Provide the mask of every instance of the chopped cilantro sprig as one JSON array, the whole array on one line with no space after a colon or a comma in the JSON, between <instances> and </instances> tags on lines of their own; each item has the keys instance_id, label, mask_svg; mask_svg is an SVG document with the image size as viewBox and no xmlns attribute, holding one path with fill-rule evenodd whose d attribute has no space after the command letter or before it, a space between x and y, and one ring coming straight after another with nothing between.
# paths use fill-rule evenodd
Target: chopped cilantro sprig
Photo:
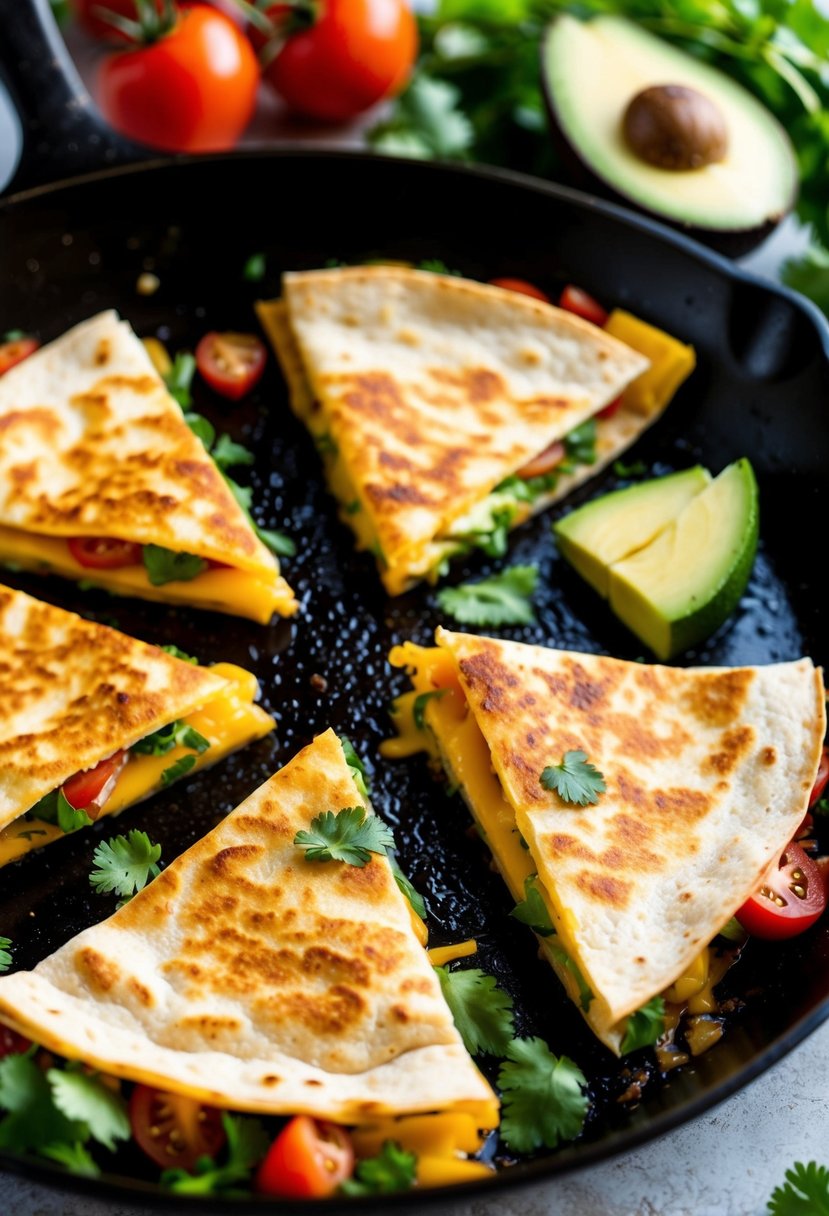
<instances>
[{"instance_id":1,"label":"chopped cilantro sprig","mask_svg":"<svg viewBox=\"0 0 829 1216\"><path fill-rule=\"evenodd\" d=\"M806 1164L798 1162L790 1169L786 1171L784 1185L776 1187L768 1203L769 1216L829 1216L829 1168L812 1161Z\"/></svg>"},{"instance_id":2,"label":"chopped cilantro sprig","mask_svg":"<svg viewBox=\"0 0 829 1216\"><path fill-rule=\"evenodd\" d=\"M512 1039L498 1074L498 1085L502 1092L501 1136L508 1147L515 1152L532 1152L541 1147L555 1148L563 1141L575 1139L582 1131L589 1107L586 1078L576 1064L566 1056L556 1057L541 1038Z\"/></svg>"},{"instance_id":3,"label":"chopped cilantro sprig","mask_svg":"<svg viewBox=\"0 0 829 1216\"><path fill-rule=\"evenodd\" d=\"M222 1113L222 1122L226 1136L225 1159L220 1163L207 1155L199 1158L192 1173L179 1168L166 1170L161 1176L161 1184L177 1194L206 1195L247 1196L250 1191L250 1179L253 1168L261 1161L268 1149L271 1141L259 1119Z\"/></svg>"},{"instance_id":4,"label":"chopped cilantro sprig","mask_svg":"<svg viewBox=\"0 0 829 1216\"><path fill-rule=\"evenodd\" d=\"M306 860L317 862L340 861L361 868L369 862L372 853L385 856L395 846L392 830L376 816L366 812L366 808L361 805L344 808L336 813L327 811L312 819L309 831L301 831L296 834L294 842L296 846L305 850Z\"/></svg>"},{"instance_id":5,"label":"chopped cilantro sprig","mask_svg":"<svg viewBox=\"0 0 829 1216\"><path fill-rule=\"evenodd\" d=\"M661 996L656 996L628 1017L625 1034L621 1046L621 1051L623 1055L643 1047L650 1046L656 1043L665 1031L665 1002Z\"/></svg>"},{"instance_id":6,"label":"chopped cilantro sprig","mask_svg":"<svg viewBox=\"0 0 829 1216\"><path fill-rule=\"evenodd\" d=\"M556 793L563 801L582 806L598 804L599 796L607 790L602 773L589 761L586 752L573 748L565 753L560 764L545 767L540 778L541 785L546 789Z\"/></svg>"},{"instance_id":7,"label":"chopped cilantro sprig","mask_svg":"<svg viewBox=\"0 0 829 1216\"><path fill-rule=\"evenodd\" d=\"M472 1055L483 1053L498 1055L505 1054L514 1035L513 1001L511 997L499 988L494 977L477 968L450 970L448 966L435 967L443 995L467 1050Z\"/></svg>"},{"instance_id":8,"label":"chopped cilantro sprig","mask_svg":"<svg viewBox=\"0 0 829 1216\"><path fill-rule=\"evenodd\" d=\"M437 601L440 608L460 623L491 627L532 624L536 620L531 600L537 584L538 570L536 566L511 566L486 579L465 583L453 588L445 588L438 592Z\"/></svg>"},{"instance_id":9,"label":"chopped cilantro sprig","mask_svg":"<svg viewBox=\"0 0 829 1216\"><path fill-rule=\"evenodd\" d=\"M6 937L0 936L0 973L7 971L11 966L13 961L12 954L12 940Z\"/></svg>"},{"instance_id":10,"label":"chopped cilantro sprig","mask_svg":"<svg viewBox=\"0 0 829 1216\"><path fill-rule=\"evenodd\" d=\"M161 845L152 842L145 832L133 828L126 836L118 835L98 844L93 854L93 868L89 877L90 884L98 894L117 893L125 903L161 872L158 864L161 854Z\"/></svg>"},{"instance_id":11,"label":"chopped cilantro sprig","mask_svg":"<svg viewBox=\"0 0 829 1216\"><path fill-rule=\"evenodd\" d=\"M357 1163L353 1177L344 1181L340 1187L341 1193L351 1196L361 1196L399 1192L411 1189L415 1185L417 1159L415 1154L402 1148L397 1142L386 1140L383 1145L379 1154L372 1158L367 1158Z\"/></svg>"}]
</instances>

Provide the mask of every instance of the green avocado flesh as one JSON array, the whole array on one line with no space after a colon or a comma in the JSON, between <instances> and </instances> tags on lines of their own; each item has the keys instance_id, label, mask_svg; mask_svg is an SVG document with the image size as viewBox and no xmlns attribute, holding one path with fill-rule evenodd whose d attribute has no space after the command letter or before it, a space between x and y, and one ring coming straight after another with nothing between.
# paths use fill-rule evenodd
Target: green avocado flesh
<instances>
[{"instance_id":1,"label":"green avocado flesh","mask_svg":"<svg viewBox=\"0 0 829 1216\"><path fill-rule=\"evenodd\" d=\"M613 612L663 661L701 642L716 630L735 609L750 577L758 541L759 511L757 484L750 463L744 458L729 466L685 506L676 517L644 548L611 566L609 573L609 601Z\"/></svg>"},{"instance_id":2,"label":"green avocado flesh","mask_svg":"<svg viewBox=\"0 0 829 1216\"><path fill-rule=\"evenodd\" d=\"M650 211L675 222L716 231L748 231L779 219L793 205L799 175L792 145L784 129L757 99L719 70L701 62L624 18L607 15L584 21L562 14L551 23L545 40L542 70L551 110L564 137L589 170L618 193ZM623 135L622 120L629 101L646 87L681 85L701 93L717 106L725 123L728 145L724 159L700 168L680 170L659 168L644 161L630 148Z\"/></svg>"},{"instance_id":3,"label":"green avocado flesh","mask_svg":"<svg viewBox=\"0 0 829 1216\"><path fill-rule=\"evenodd\" d=\"M643 482L600 497L571 512L553 526L559 550L576 571L606 599L609 593L609 567L639 550L653 540L711 480L710 473L699 465L681 472Z\"/></svg>"}]
</instances>

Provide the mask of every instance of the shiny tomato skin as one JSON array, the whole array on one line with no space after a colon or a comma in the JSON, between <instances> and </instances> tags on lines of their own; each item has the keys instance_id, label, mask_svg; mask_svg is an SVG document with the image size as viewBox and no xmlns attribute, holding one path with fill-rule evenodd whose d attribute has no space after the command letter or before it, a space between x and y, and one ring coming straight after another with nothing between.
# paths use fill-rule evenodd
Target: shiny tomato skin
<instances>
[{"instance_id":1,"label":"shiny tomato skin","mask_svg":"<svg viewBox=\"0 0 829 1216\"><path fill-rule=\"evenodd\" d=\"M143 1084L136 1084L129 1101L129 1117L133 1136L139 1147L152 1161L162 1168L177 1167L191 1172L200 1156L213 1156L222 1148L226 1138L222 1122L222 1112L183 1095L168 1093Z\"/></svg>"},{"instance_id":2,"label":"shiny tomato skin","mask_svg":"<svg viewBox=\"0 0 829 1216\"><path fill-rule=\"evenodd\" d=\"M829 780L829 748L824 747L822 753L813 787L810 796L809 807L812 807L822 796Z\"/></svg>"},{"instance_id":3,"label":"shiny tomato skin","mask_svg":"<svg viewBox=\"0 0 829 1216\"><path fill-rule=\"evenodd\" d=\"M608 313L594 298L581 288L568 284L562 292L559 302L559 307L566 311L570 312L599 327L604 327L609 317Z\"/></svg>"},{"instance_id":4,"label":"shiny tomato skin","mask_svg":"<svg viewBox=\"0 0 829 1216\"><path fill-rule=\"evenodd\" d=\"M103 806L113 787L118 775L126 762L126 751L121 749L91 769L76 774L62 785L63 793L70 805L77 810L84 810L95 805L97 810ZM105 788L111 783L110 789Z\"/></svg>"},{"instance_id":5,"label":"shiny tomato skin","mask_svg":"<svg viewBox=\"0 0 829 1216\"><path fill-rule=\"evenodd\" d=\"M27 358L38 349L39 343L35 338L23 337L0 343L0 376Z\"/></svg>"},{"instance_id":6,"label":"shiny tomato skin","mask_svg":"<svg viewBox=\"0 0 829 1216\"><path fill-rule=\"evenodd\" d=\"M609 419L617 413L623 402L623 395L620 395L601 410L594 416L599 419Z\"/></svg>"},{"instance_id":7,"label":"shiny tomato skin","mask_svg":"<svg viewBox=\"0 0 829 1216\"><path fill-rule=\"evenodd\" d=\"M564 444L559 441L555 441L525 465L517 471L516 475L523 479L528 479L546 474L556 467L565 458L566 452Z\"/></svg>"},{"instance_id":8,"label":"shiny tomato skin","mask_svg":"<svg viewBox=\"0 0 829 1216\"><path fill-rule=\"evenodd\" d=\"M139 142L169 151L202 152L233 148L254 112L259 76L258 62L249 42L226 15L201 3L181 8L176 26L152 45L109 54L100 65L97 98L105 117L116 129Z\"/></svg>"},{"instance_id":9,"label":"shiny tomato skin","mask_svg":"<svg viewBox=\"0 0 829 1216\"><path fill-rule=\"evenodd\" d=\"M31 1040L26 1038L15 1031L5 1026L0 1025L0 1059L12 1054L20 1054L27 1051L32 1044Z\"/></svg>"},{"instance_id":10,"label":"shiny tomato skin","mask_svg":"<svg viewBox=\"0 0 829 1216\"><path fill-rule=\"evenodd\" d=\"M67 539L67 545L74 560L83 567L91 569L113 569L142 564L142 546L136 543L105 537L80 537Z\"/></svg>"},{"instance_id":11,"label":"shiny tomato skin","mask_svg":"<svg viewBox=\"0 0 829 1216\"><path fill-rule=\"evenodd\" d=\"M262 376L266 361L266 351L262 342L253 335L229 332L221 333L210 331L202 337L195 350L197 369L204 380L219 394L231 400L239 400L251 390Z\"/></svg>"},{"instance_id":12,"label":"shiny tomato skin","mask_svg":"<svg viewBox=\"0 0 829 1216\"><path fill-rule=\"evenodd\" d=\"M319 1198L333 1195L344 1181L352 1175L354 1164L354 1153L349 1134L339 1125L315 1120L304 1114L291 1119L276 1137L256 1174L255 1187L258 1193L286 1198Z\"/></svg>"},{"instance_id":13,"label":"shiny tomato skin","mask_svg":"<svg viewBox=\"0 0 829 1216\"><path fill-rule=\"evenodd\" d=\"M324 121L341 122L352 118L382 99L398 93L408 80L418 50L418 37L415 19L405 0L322 0L314 24L288 33L285 43L264 70L264 77L291 109L301 115ZM286 4L275 4L266 10L277 28L286 21Z\"/></svg>"},{"instance_id":14,"label":"shiny tomato skin","mask_svg":"<svg viewBox=\"0 0 829 1216\"><path fill-rule=\"evenodd\" d=\"M508 290L531 297L546 303L551 303L550 297L539 288L530 282L521 278L502 277L489 280L490 284Z\"/></svg>"},{"instance_id":15,"label":"shiny tomato skin","mask_svg":"<svg viewBox=\"0 0 829 1216\"><path fill-rule=\"evenodd\" d=\"M798 935L813 925L824 912L827 901L826 884L821 870L799 845L790 842L779 861L769 868L757 891L736 913L736 918L749 934L769 940L780 940ZM784 906L780 907L769 896L762 893L764 889L784 900ZM806 893L804 897L797 896L792 889L794 882L803 887ZM802 876L795 878L795 872Z\"/></svg>"}]
</instances>

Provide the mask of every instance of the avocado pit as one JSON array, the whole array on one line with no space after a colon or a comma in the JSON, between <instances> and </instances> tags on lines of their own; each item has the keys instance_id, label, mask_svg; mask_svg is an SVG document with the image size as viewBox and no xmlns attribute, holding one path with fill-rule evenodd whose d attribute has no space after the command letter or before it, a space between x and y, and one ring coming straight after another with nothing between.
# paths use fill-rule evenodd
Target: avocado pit
<instances>
[{"instance_id":1,"label":"avocado pit","mask_svg":"<svg viewBox=\"0 0 829 1216\"><path fill-rule=\"evenodd\" d=\"M657 168L672 171L696 170L724 160L728 150L728 132L724 117L718 106L701 92L687 86L669 84L644 88L632 98L625 110L622 122L623 133L628 146L639 159Z\"/></svg>"}]
</instances>

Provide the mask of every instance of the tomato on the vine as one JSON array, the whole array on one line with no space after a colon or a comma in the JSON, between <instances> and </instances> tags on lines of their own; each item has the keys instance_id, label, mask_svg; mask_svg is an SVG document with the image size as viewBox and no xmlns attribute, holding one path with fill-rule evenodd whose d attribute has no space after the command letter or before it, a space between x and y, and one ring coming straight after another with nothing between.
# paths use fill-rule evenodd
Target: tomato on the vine
<instances>
[{"instance_id":1,"label":"tomato on the vine","mask_svg":"<svg viewBox=\"0 0 829 1216\"><path fill-rule=\"evenodd\" d=\"M320 120L339 122L352 118L377 102L400 91L407 82L418 51L417 23L405 0L305 0L294 4L274 3L264 11L275 31L271 41L258 30L251 31L255 43L263 47L264 77L294 112Z\"/></svg>"},{"instance_id":2,"label":"tomato on the vine","mask_svg":"<svg viewBox=\"0 0 829 1216\"><path fill-rule=\"evenodd\" d=\"M200 375L215 391L232 400L238 400L250 391L259 380L264 370L266 359L266 351L262 342L254 335L231 332L220 333L212 331L204 335L197 345L195 353L196 363Z\"/></svg>"},{"instance_id":3,"label":"tomato on the vine","mask_svg":"<svg viewBox=\"0 0 829 1216\"><path fill-rule=\"evenodd\" d=\"M147 41L108 55L99 67L98 100L106 119L118 130L141 143L171 151L203 152L233 148L254 112L260 70L249 40L224 13L203 4L179 6L165 2L161 34L147 30Z\"/></svg>"},{"instance_id":4,"label":"tomato on the vine","mask_svg":"<svg viewBox=\"0 0 829 1216\"><path fill-rule=\"evenodd\" d=\"M818 866L797 843L792 842L788 845L779 859L767 871L758 889L737 911L736 918L748 933L769 940L783 939L802 933L816 922L826 908L827 894L824 878Z\"/></svg>"},{"instance_id":5,"label":"tomato on the vine","mask_svg":"<svg viewBox=\"0 0 829 1216\"><path fill-rule=\"evenodd\" d=\"M114 569L139 564L142 560L142 546L137 543L106 537L78 537L68 539L67 543L71 556L81 566L92 569Z\"/></svg>"},{"instance_id":6,"label":"tomato on the vine","mask_svg":"<svg viewBox=\"0 0 829 1216\"><path fill-rule=\"evenodd\" d=\"M16 337L0 343L0 375L2 375L13 367L27 358L38 349L39 344L36 339L28 337Z\"/></svg>"},{"instance_id":7,"label":"tomato on the vine","mask_svg":"<svg viewBox=\"0 0 829 1216\"><path fill-rule=\"evenodd\" d=\"M278 1135L258 1169L256 1177L256 1190L262 1194L287 1198L318 1198L333 1195L342 1183L352 1175L354 1164L354 1152L350 1137L345 1129L336 1124L316 1120L304 1114L291 1119Z\"/></svg>"},{"instance_id":8,"label":"tomato on the vine","mask_svg":"<svg viewBox=\"0 0 829 1216\"><path fill-rule=\"evenodd\" d=\"M170 1093L142 1084L136 1084L129 1101L129 1118L133 1136L141 1150L154 1162L162 1168L177 1167L191 1172L200 1156L214 1157L224 1144L226 1138L220 1110L183 1095Z\"/></svg>"},{"instance_id":9,"label":"tomato on the vine","mask_svg":"<svg viewBox=\"0 0 829 1216\"><path fill-rule=\"evenodd\" d=\"M112 793L119 776L128 759L126 750L121 749L92 768L78 773L64 783L62 790L66 799L74 809L84 811L94 820Z\"/></svg>"}]
</instances>

